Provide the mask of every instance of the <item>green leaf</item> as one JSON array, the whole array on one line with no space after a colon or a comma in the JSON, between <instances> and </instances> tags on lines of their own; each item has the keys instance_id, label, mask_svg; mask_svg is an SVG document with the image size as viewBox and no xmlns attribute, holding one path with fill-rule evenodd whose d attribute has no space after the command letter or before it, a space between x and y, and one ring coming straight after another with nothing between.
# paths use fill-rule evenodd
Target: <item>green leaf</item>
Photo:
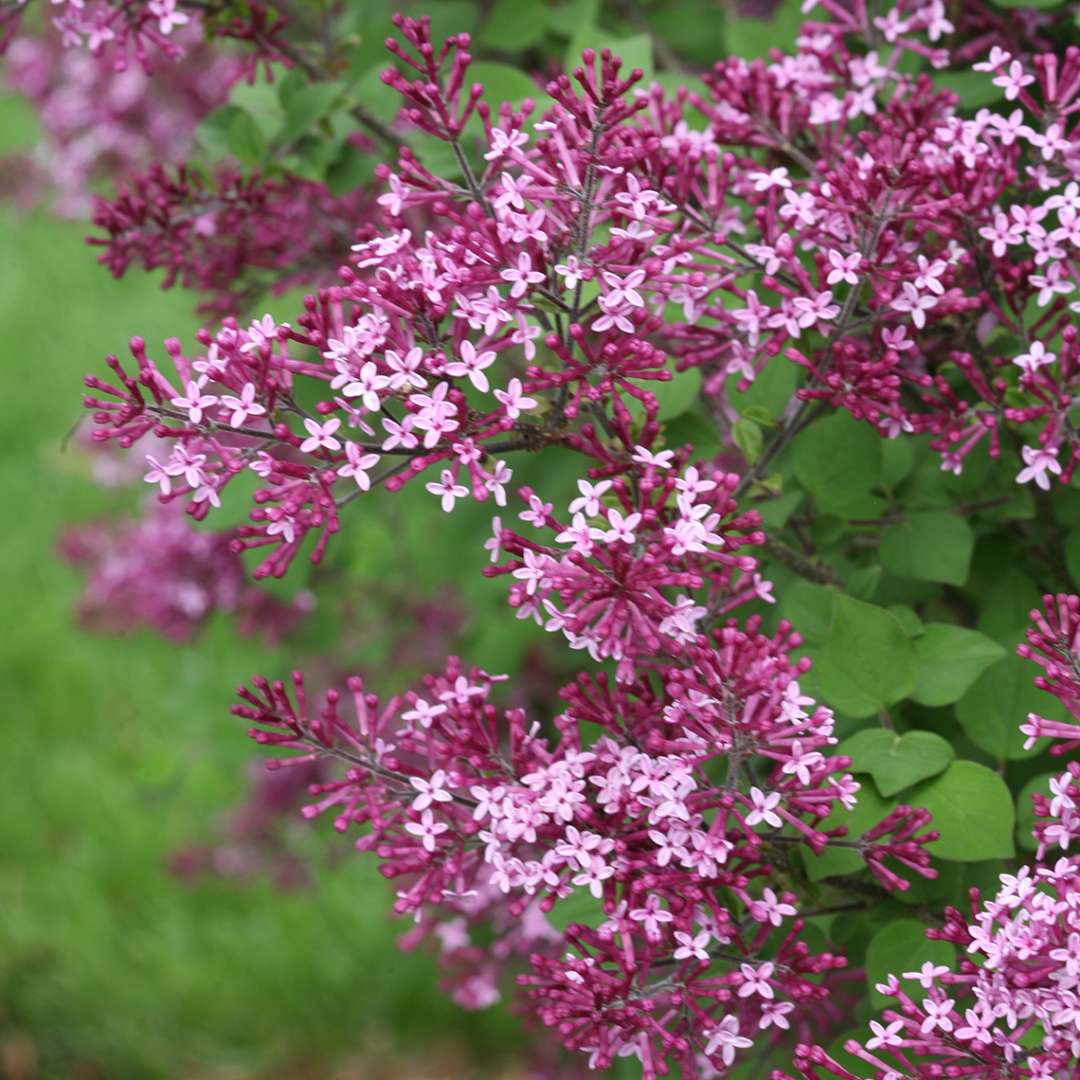
<instances>
[{"instance_id":1,"label":"green leaf","mask_svg":"<svg viewBox=\"0 0 1080 1080\"><path fill-rule=\"evenodd\" d=\"M654 40L662 40L681 60L690 61L680 72L670 72L686 79L687 70L709 70L718 57L724 55L724 8L714 0L679 0L678 3L638 4L635 14L646 22Z\"/></svg>"},{"instance_id":2,"label":"green leaf","mask_svg":"<svg viewBox=\"0 0 1080 1080\"><path fill-rule=\"evenodd\" d=\"M234 86L230 95L230 102L252 117L266 141L270 141L282 125L284 112L282 104L278 97L276 85L262 78L252 83L241 82Z\"/></svg>"},{"instance_id":3,"label":"green leaf","mask_svg":"<svg viewBox=\"0 0 1080 1080\"><path fill-rule=\"evenodd\" d=\"M847 716L858 718L874 715L887 706L909 695L916 683L917 663L914 648L896 617L886 610L842 594L835 594L833 601L832 620L822 648L816 658L817 674L828 704Z\"/></svg>"},{"instance_id":4,"label":"green leaf","mask_svg":"<svg viewBox=\"0 0 1080 1080\"><path fill-rule=\"evenodd\" d=\"M827 636L832 619L835 590L800 579L779 593L780 612L806 640L821 641Z\"/></svg>"},{"instance_id":5,"label":"green leaf","mask_svg":"<svg viewBox=\"0 0 1080 1080\"><path fill-rule=\"evenodd\" d=\"M326 183L332 195L340 197L370 182L374 177L374 170L379 158L375 155L363 152L351 144L346 144L337 158L326 172Z\"/></svg>"},{"instance_id":6,"label":"green leaf","mask_svg":"<svg viewBox=\"0 0 1080 1080\"><path fill-rule=\"evenodd\" d=\"M294 143L292 152L280 159L283 167L289 172L302 178L318 182L323 180L332 161L335 149L330 141L311 134L304 134Z\"/></svg>"},{"instance_id":7,"label":"green leaf","mask_svg":"<svg viewBox=\"0 0 1080 1080\"><path fill-rule=\"evenodd\" d=\"M287 109L289 103L292 97L308 85L308 80L303 71L297 66L288 71L277 83L277 97L282 107Z\"/></svg>"},{"instance_id":8,"label":"green leaf","mask_svg":"<svg viewBox=\"0 0 1080 1080\"><path fill-rule=\"evenodd\" d=\"M880 581L882 572L881 567L877 565L870 565L853 570L847 577L844 590L850 595L863 600L871 600Z\"/></svg>"},{"instance_id":9,"label":"green leaf","mask_svg":"<svg viewBox=\"0 0 1080 1080\"><path fill-rule=\"evenodd\" d=\"M582 27L595 25L599 19L600 0L568 0L564 3L553 3L546 6L548 29L552 34L562 38L569 38Z\"/></svg>"},{"instance_id":10,"label":"green leaf","mask_svg":"<svg viewBox=\"0 0 1080 1080\"><path fill-rule=\"evenodd\" d=\"M858 732L837 747L837 753L847 755L852 758L851 772L871 774L879 792L886 797L893 795L918 782L937 775L946 769L955 756L954 750L944 738L932 732L916 730L901 734L881 727Z\"/></svg>"},{"instance_id":11,"label":"green leaf","mask_svg":"<svg viewBox=\"0 0 1080 1080\"><path fill-rule=\"evenodd\" d=\"M797 386L800 372L799 366L791 362L778 362L779 357L765 365L752 382L744 389L739 389L744 378L736 373L726 379L726 392L731 405L742 415L751 415L752 411L767 416L774 422L781 416L788 405Z\"/></svg>"},{"instance_id":12,"label":"green leaf","mask_svg":"<svg viewBox=\"0 0 1080 1080\"><path fill-rule=\"evenodd\" d=\"M796 476L799 482L814 498L821 509L844 516L878 483L882 470L881 438L869 424L855 420L843 413L836 413L811 425L793 440L791 452Z\"/></svg>"},{"instance_id":13,"label":"green leaf","mask_svg":"<svg viewBox=\"0 0 1080 1080\"><path fill-rule=\"evenodd\" d=\"M1028 614L1032 608L1038 606L1040 598L1039 591L1031 580L1016 569L1003 569L1009 564L1003 559L995 559L993 566L996 571L996 579L992 585L980 589L974 599L981 605L975 626L979 631L997 640L1019 641L1028 623Z\"/></svg>"},{"instance_id":14,"label":"green leaf","mask_svg":"<svg viewBox=\"0 0 1080 1080\"><path fill-rule=\"evenodd\" d=\"M228 130L228 149L239 161L250 166L257 166L261 161L266 149L266 141L252 115L240 109L231 117Z\"/></svg>"},{"instance_id":15,"label":"green leaf","mask_svg":"<svg viewBox=\"0 0 1080 1080\"><path fill-rule=\"evenodd\" d=\"M641 383L642 388L654 393L658 404L658 418L662 421L669 421L681 416L698 400L702 381L701 371L695 367L682 372L674 372L672 379L665 381L649 381ZM627 400L628 409L635 418L639 420L644 417L644 407L635 397Z\"/></svg>"},{"instance_id":16,"label":"green leaf","mask_svg":"<svg viewBox=\"0 0 1080 1080\"><path fill-rule=\"evenodd\" d=\"M1065 558L1067 570L1074 581L1080 581L1080 529L1074 529L1070 531L1065 543Z\"/></svg>"},{"instance_id":17,"label":"green leaf","mask_svg":"<svg viewBox=\"0 0 1080 1080\"><path fill-rule=\"evenodd\" d=\"M197 141L211 159L223 157L229 152L229 135L231 126L236 116L243 114L243 110L235 105L227 104L213 110L205 116L198 126L196 135Z\"/></svg>"},{"instance_id":18,"label":"green leaf","mask_svg":"<svg viewBox=\"0 0 1080 1080\"><path fill-rule=\"evenodd\" d=\"M926 847L934 857L957 862L976 862L989 859L1012 857L1014 850L1015 811L1011 794L1003 778L986 767L970 761L954 761L943 773L917 787L906 801L929 810L933 816L931 827L939 831L942 837Z\"/></svg>"},{"instance_id":19,"label":"green leaf","mask_svg":"<svg viewBox=\"0 0 1080 1080\"><path fill-rule=\"evenodd\" d=\"M664 426L668 445L678 447L688 444L693 447L695 459L700 458L708 461L722 451L723 446L716 423L702 407L695 406L687 409Z\"/></svg>"},{"instance_id":20,"label":"green leaf","mask_svg":"<svg viewBox=\"0 0 1080 1080\"><path fill-rule=\"evenodd\" d=\"M1034 686L1033 679L1036 669L1016 655L1009 655L981 676L959 701L956 709L957 717L966 734L979 747L997 759L1023 759L1037 754L1042 747L1038 744L1029 750L1022 749L1026 737L1018 730L1029 712L1035 712L1053 719L1061 715L1058 700Z\"/></svg>"},{"instance_id":21,"label":"green leaf","mask_svg":"<svg viewBox=\"0 0 1080 1080\"><path fill-rule=\"evenodd\" d=\"M780 495L754 504L760 515L762 524L767 529L779 530L785 525L788 519L805 497L804 493L796 488Z\"/></svg>"},{"instance_id":22,"label":"green leaf","mask_svg":"<svg viewBox=\"0 0 1080 1080\"><path fill-rule=\"evenodd\" d=\"M464 32L473 33L477 24L481 6L473 0L440 0L436 3L430 3L425 9L431 20L430 36L432 41L439 42L453 34ZM380 24L381 40L384 40L386 19ZM394 4L389 10L394 11L399 5Z\"/></svg>"},{"instance_id":23,"label":"green leaf","mask_svg":"<svg viewBox=\"0 0 1080 1080\"><path fill-rule=\"evenodd\" d=\"M742 453L747 463L752 465L759 459L763 445L763 434L760 426L752 420L742 416L734 424L732 430L732 438L736 445Z\"/></svg>"},{"instance_id":24,"label":"green leaf","mask_svg":"<svg viewBox=\"0 0 1080 1080\"><path fill-rule=\"evenodd\" d=\"M461 169L451 145L438 137L424 133L410 135L409 142L414 154L430 172L445 179L461 179Z\"/></svg>"},{"instance_id":25,"label":"green leaf","mask_svg":"<svg viewBox=\"0 0 1080 1080\"><path fill-rule=\"evenodd\" d=\"M978 109L999 100L1004 92L1003 87L995 86L989 73L971 71L952 71L935 74L935 81L938 86L952 91L958 95L960 108L970 110Z\"/></svg>"},{"instance_id":26,"label":"green leaf","mask_svg":"<svg viewBox=\"0 0 1080 1080\"><path fill-rule=\"evenodd\" d=\"M903 973L918 971L925 962L952 967L955 960L955 949L950 943L926 938L926 925L914 919L901 919L887 925L874 936L868 948L866 958L866 976L872 1002L878 1008L895 1003L895 999L886 997L875 990L876 984L884 982L889 975L894 975L903 982Z\"/></svg>"},{"instance_id":27,"label":"green leaf","mask_svg":"<svg viewBox=\"0 0 1080 1080\"><path fill-rule=\"evenodd\" d=\"M467 83L482 83L485 88L485 98L494 111L505 100L519 105L525 98L538 99L544 94L540 87L522 70L507 64L489 61L476 61L470 65L467 75Z\"/></svg>"},{"instance_id":28,"label":"green leaf","mask_svg":"<svg viewBox=\"0 0 1080 1080\"><path fill-rule=\"evenodd\" d=\"M497 0L480 27L479 38L483 45L492 49L518 53L541 40L545 34L548 22L548 12L544 3L539 0Z\"/></svg>"},{"instance_id":29,"label":"green leaf","mask_svg":"<svg viewBox=\"0 0 1080 1080\"><path fill-rule=\"evenodd\" d=\"M923 511L911 514L904 522L887 526L882 530L880 552L884 568L897 576L962 586L967 579L974 542L974 534L965 519L945 511Z\"/></svg>"},{"instance_id":30,"label":"green leaf","mask_svg":"<svg viewBox=\"0 0 1080 1080\"><path fill-rule=\"evenodd\" d=\"M917 638L923 631L923 625L917 613L909 605L897 603L889 605L888 609L898 620L909 638Z\"/></svg>"},{"instance_id":31,"label":"green leaf","mask_svg":"<svg viewBox=\"0 0 1080 1080\"><path fill-rule=\"evenodd\" d=\"M985 670L1005 657L1006 650L995 641L976 631L948 624L928 623L915 644L919 665L919 673L912 699L925 706L942 706L958 701Z\"/></svg>"},{"instance_id":32,"label":"green leaf","mask_svg":"<svg viewBox=\"0 0 1080 1080\"><path fill-rule=\"evenodd\" d=\"M278 136L278 142L288 145L311 130L318 120L328 113L343 91L342 84L334 82L318 82L306 86L293 93L287 104L285 122Z\"/></svg>"},{"instance_id":33,"label":"green leaf","mask_svg":"<svg viewBox=\"0 0 1080 1080\"><path fill-rule=\"evenodd\" d=\"M902 481L910 472L914 464L915 451L912 439L902 437L893 439L885 439L881 441L882 464L882 481L887 488L892 489Z\"/></svg>"},{"instance_id":34,"label":"green leaf","mask_svg":"<svg viewBox=\"0 0 1080 1080\"><path fill-rule=\"evenodd\" d=\"M771 49L791 50L804 20L800 0L784 0L768 21L744 17L729 18L725 27L725 35L728 54L746 59L753 59L768 56Z\"/></svg>"},{"instance_id":35,"label":"green leaf","mask_svg":"<svg viewBox=\"0 0 1080 1080\"><path fill-rule=\"evenodd\" d=\"M745 418L753 421L757 424L764 427L771 427L775 426L775 418L769 410L759 405L750 405L742 410L742 414Z\"/></svg>"},{"instance_id":36,"label":"green leaf","mask_svg":"<svg viewBox=\"0 0 1080 1080\"><path fill-rule=\"evenodd\" d=\"M396 90L382 82L381 73L386 68L386 63L379 63L374 66L358 73L353 78L350 93L353 100L376 119L388 124L395 119L402 105L402 99Z\"/></svg>"}]
</instances>

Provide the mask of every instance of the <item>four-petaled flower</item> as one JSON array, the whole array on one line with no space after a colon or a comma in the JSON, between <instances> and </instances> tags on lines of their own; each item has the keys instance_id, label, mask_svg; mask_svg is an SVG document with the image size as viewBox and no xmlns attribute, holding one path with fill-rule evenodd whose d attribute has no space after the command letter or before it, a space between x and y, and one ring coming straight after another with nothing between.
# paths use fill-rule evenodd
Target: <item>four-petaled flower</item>
<instances>
[{"instance_id":1,"label":"four-petaled flower","mask_svg":"<svg viewBox=\"0 0 1080 1080\"><path fill-rule=\"evenodd\" d=\"M1017 482L1023 484L1033 480L1040 489L1048 491L1051 485L1050 474L1059 475L1062 471L1062 467L1057 458L1058 451L1056 447L1046 448L1033 448L1025 445L1021 451L1025 467L1018 474L1016 478Z\"/></svg>"},{"instance_id":2,"label":"four-petaled flower","mask_svg":"<svg viewBox=\"0 0 1080 1080\"><path fill-rule=\"evenodd\" d=\"M186 395L171 398L171 404L187 411L189 420L194 424L200 424L203 419L204 411L219 402L218 396L210 394L204 394L203 389L207 381L206 376L200 376L197 380L189 381L186 386Z\"/></svg>"},{"instance_id":3,"label":"four-petaled flower","mask_svg":"<svg viewBox=\"0 0 1080 1080\"><path fill-rule=\"evenodd\" d=\"M341 420L335 416L321 424L312 418L305 418L304 425L308 433L309 437L301 443L300 448L301 453L313 453L321 449L335 451L341 449L341 442L333 435L341 427Z\"/></svg>"},{"instance_id":4,"label":"four-petaled flower","mask_svg":"<svg viewBox=\"0 0 1080 1080\"><path fill-rule=\"evenodd\" d=\"M257 389L253 383L246 383L241 390L239 397L228 395L222 396L220 400L222 405L231 411L231 415L229 419L230 426L237 428L243 425L250 416L261 416L266 414L266 408L255 400Z\"/></svg>"},{"instance_id":5,"label":"four-petaled flower","mask_svg":"<svg viewBox=\"0 0 1080 1080\"><path fill-rule=\"evenodd\" d=\"M469 493L469 489L465 486L457 483L453 472L449 469L442 469L440 476L440 480L436 482L429 482L425 485L427 490L433 494L440 496L442 510L448 513L452 511L457 499L466 497Z\"/></svg>"},{"instance_id":6,"label":"four-petaled flower","mask_svg":"<svg viewBox=\"0 0 1080 1080\"><path fill-rule=\"evenodd\" d=\"M370 479L367 472L377 464L380 459L379 455L374 453L363 454L361 447L357 443L350 441L344 445L348 461L337 470L338 475L344 478L352 478L360 489L366 491L370 489Z\"/></svg>"},{"instance_id":7,"label":"four-petaled flower","mask_svg":"<svg viewBox=\"0 0 1080 1080\"><path fill-rule=\"evenodd\" d=\"M545 274L540 271L533 270L531 256L526 252L520 252L516 261L516 265L500 272L501 279L512 283L510 294L512 298L518 298L524 295L531 285L540 283L545 280Z\"/></svg>"},{"instance_id":8,"label":"four-petaled flower","mask_svg":"<svg viewBox=\"0 0 1080 1080\"><path fill-rule=\"evenodd\" d=\"M733 1064L737 1050L747 1048L753 1045L752 1040L739 1034L740 1025L737 1017L730 1015L723 1018L718 1025L708 1030L708 1039L705 1052L708 1057L719 1053L724 1066L728 1067Z\"/></svg>"},{"instance_id":9,"label":"four-petaled flower","mask_svg":"<svg viewBox=\"0 0 1080 1080\"><path fill-rule=\"evenodd\" d=\"M509 419L514 420L518 419L522 411L526 411L536 408L538 402L533 398L524 395L524 390L521 380L515 377L511 379L506 390L496 389L493 394L503 406Z\"/></svg>"},{"instance_id":10,"label":"four-petaled flower","mask_svg":"<svg viewBox=\"0 0 1080 1080\"><path fill-rule=\"evenodd\" d=\"M423 848L430 853L435 851L437 837L449 829L449 825L443 822L435 822L431 809L426 809L421 813L420 821L410 821L404 825L405 830L421 839Z\"/></svg>"},{"instance_id":11,"label":"four-petaled flower","mask_svg":"<svg viewBox=\"0 0 1080 1080\"><path fill-rule=\"evenodd\" d=\"M756 787L751 787L749 794L754 808L746 816L746 824L752 827L763 822L773 828L780 828L783 820L774 812L781 802L781 795L778 791L766 794Z\"/></svg>"},{"instance_id":12,"label":"four-petaled flower","mask_svg":"<svg viewBox=\"0 0 1080 1080\"><path fill-rule=\"evenodd\" d=\"M674 938L678 945L673 954L674 960L681 960L693 958L705 962L709 960L708 946L711 940L711 933L706 929L694 935L681 931L675 931Z\"/></svg>"},{"instance_id":13,"label":"four-petaled flower","mask_svg":"<svg viewBox=\"0 0 1080 1080\"><path fill-rule=\"evenodd\" d=\"M478 353L473 343L466 339L462 341L459 350L460 360L454 360L447 364L445 369L448 374L458 377L467 376L469 380L476 389L486 393L489 389L489 382L483 371L495 362L497 354L491 350Z\"/></svg>"},{"instance_id":14,"label":"four-petaled flower","mask_svg":"<svg viewBox=\"0 0 1080 1080\"><path fill-rule=\"evenodd\" d=\"M900 312L910 313L912 321L917 328L922 329L926 324L926 311L933 309L939 303L935 295L921 294L913 283L905 281L902 285L902 295L894 299L891 304L892 308Z\"/></svg>"}]
</instances>

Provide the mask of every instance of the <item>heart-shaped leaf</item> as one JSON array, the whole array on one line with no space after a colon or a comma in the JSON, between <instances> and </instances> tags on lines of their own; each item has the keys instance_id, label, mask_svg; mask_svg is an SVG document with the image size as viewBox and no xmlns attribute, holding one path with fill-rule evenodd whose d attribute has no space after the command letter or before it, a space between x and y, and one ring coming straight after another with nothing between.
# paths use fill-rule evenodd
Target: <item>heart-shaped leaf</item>
<instances>
[{"instance_id":1,"label":"heart-shaped leaf","mask_svg":"<svg viewBox=\"0 0 1080 1080\"><path fill-rule=\"evenodd\" d=\"M854 420L846 414L836 413L829 417L810 425L795 438L792 447L792 459L796 476L803 488L811 494L822 509L844 516L863 498L880 479L882 461L881 440L869 425Z\"/></svg>"},{"instance_id":2,"label":"heart-shaped leaf","mask_svg":"<svg viewBox=\"0 0 1080 1080\"><path fill-rule=\"evenodd\" d=\"M940 832L940 839L928 845L927 850L938 858L959 862L976 862L998 858L1011 858L1014 852L1015 809L1011 792L1000 775L973 761L955 761L940 775L921 784L906 800L912 805L926 808L934 815L930 826Z\"/></svg>"},{"instance_id":3,"label":"heart-shaped leaf","mask_svg":"<svg viewBox=\"0 0 1080 1080\"><path fill-rule=\"evenodd\" d=\"M915 686L918 668L914 648L897 619L885 609L841 594L834 594L831 623L821 648L814 655L818 678L828 703L842 713L853 718L867 717L909 695Z\"/></svg>"},{"instance_id":4,"label":"heart-shaped leaf","mask_svg":"<svg viewBox=\"0 0 1080 1080\"><path fill-rule=\"evenodd\" d=\"M1024 749L1025 737L1018 728L1028 713L1034 712L1053 720L1062 719L1064 713L1057 699L1035 686L1033 665L1012 654L984 672L956 704L956 715L966 734L981 749L999 759L1017 760L1035 756L1046 746L1042 740L1030 749Z\"/></svg>"},{"instance_id":5,"label":"heart-shaped leaf","mask_svg":"<svg viewBox=\"0 0 1080 1080\"><path fill-rule=\"evenodd\" d=\"M865 772L871 775L878 790L883 796L888 797L920 781L937 775L945 769L954 758L955 752L948 742L937 734L925 731L913 731L903 734L881 728L860 731L838 746L838 753L847 755L852 759L851 772Z\"/></svg>"},{"instance_id":6,"label":"heart-shaped leaf","mask_svg":"<svg viewBox=\"0 0 1080 1080\"><path fill-rule=\"evenodd\" d=\"M881 535L880 554L885 571L904 578L961 585L967 580L974 543L974 533L965 520L949 512L931 510L913 513L902 522L884 527Z\"/></svg>"},{"instance_id":7,"label":"heart-shaped leaf","mask_svg":"<svg viewBox=\"0 0 1080 1080\"><path fill-rule=\"evenodd\" d=\"M950 704L959 700L986 669L1006 656L1005 648L978 631L943 623L927 623L922 635L914 642L919 664L919 672L916 686L910 697L918 703L932 707Z\"/></svg>"}]
</instances>

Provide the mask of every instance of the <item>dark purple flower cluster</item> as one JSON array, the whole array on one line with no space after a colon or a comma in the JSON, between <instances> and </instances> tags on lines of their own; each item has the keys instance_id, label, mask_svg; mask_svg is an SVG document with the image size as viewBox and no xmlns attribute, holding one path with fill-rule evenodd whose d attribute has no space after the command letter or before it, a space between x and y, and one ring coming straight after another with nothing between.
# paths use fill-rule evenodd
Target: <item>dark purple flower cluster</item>
<instances>
[{"instance_id":1,"label":"dark purple flower cluster","mask_svg":"<svg viewBox=\"0 0 1080 1080\"><path fill-rule=\"evenodd\" d=\"M171 169L156 164L145 171L132 173L110 200L97 199L92 221L104 234L91 236L90 243L103 249L99 261L119 278L134 264L149 272L164 271L163 287L177 285L206 296L202 309L223 314L245 309L255 300L293 287L331 284L338 262L347 257L355 226L370 214L372 199L363 188L343 197L333 197L323 184L290 177L271 179L222 167L211 178L182 166Z\"/></svg>"}]
</instances>

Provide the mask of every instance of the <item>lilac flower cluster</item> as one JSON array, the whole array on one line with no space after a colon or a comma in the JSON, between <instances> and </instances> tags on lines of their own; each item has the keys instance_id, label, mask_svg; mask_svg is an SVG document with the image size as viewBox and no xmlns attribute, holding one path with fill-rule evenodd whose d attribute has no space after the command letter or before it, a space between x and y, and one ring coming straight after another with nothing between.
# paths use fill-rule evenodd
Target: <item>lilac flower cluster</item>
<instances>
[{"instance_id":1,"label":"lilac flower cluster","mask_svg":"<svg viewBox=\"0 0 1080 1080\"><path fill-rule=\"evenodd\" d=\"M66 560L89 574L78 608L79 620L93 628L122 633L145 625L175 641L189 640L214 612L233 613L240 632L265 635L271 641L279 639L310 612L314 599L305 591L289 602L276 599L250 581L240 556L233 551L229 532L197 531L176 504L156 505L146 516L124 523L96 522L69 529L61 540L61 551Z\"/></svg>"},{"instance_id":2,"label":"lilac flower cluster","mask_svg":"<svg viewBox=\"0 0 1080 1080\"><path fill-rule=\"evenodd\" d=\"M1048 737L1057 741L1050 751L1056 754L1068 753L1080 746L1080 598L1073 595L1061 595L1045 598L1044 612L1032 611L1033 627L1027 632L1027 642L1018 647L1020 654L1040 665L1044 672L1036 680L1036 685L1059 699L1068 711L1070 719L1063 721L1049 720L1035 713L1030 714L1021 728L1029 747L1038 738ZM1080 830L1080 818L1075 823Z\"/></svg>"},{"instance_id":3,"label":"lilac flower cluster","mask_svg":"<svg viewBox=\"0 0 1080 1080\"><path fill-rule=\"evenodd\" d=\"M423 22L401 21L416 79L390 68L386 79L403 93L407 121L447 141L460 161L458 179L437 178L406 146L379 199L389 229L362 233L339 285L321 290L293 326L267 319L200 335L204 351L189 358L170 342L175 376L169 376L136 344L137 375L90 381L99 437L130 442L150 429L176 442L168 475L191 477L162 494L192 497L192 512L201 517L242 470L254 469L264 480L244 543L272 547L261 572L281 574L309 536L316 559L339 524L339 508L377 483L394 489L423 473L447 511L466 496L500 502L512 469L499 454L559 444L589 459L596 476L644 470L635 454L657 451L659 407L652 389L690 367L703 367L715 392L732 372L750 383L767 363L796 362L810 373L790 428L797 431L813 399L847 410L888 436L927 431L952 472L980 444L994 456L1040 427L1017 478L1047 488L1051 474L1071 478L1074 437L1068 413L1079 368L1068 298L1075 274L1076 158L1064 127L1080 85L1080 51L1040 55L1029 68L995 46L985 74L1045 122L1032 128L1018 112L960 117L954 96L898 72L899 57L917 44L900 34L888 55L844 53L848 25L807 25L797 55L767 63L724 60L708 78L713 98L641 89L613 58L586 55L586 67L547 85L550 107L530 135L531 104L493 114L477 84L467 89L468 37L458 35L436 52ZM115 235L107 257L120 267L134 256L122 238L141 221L170 213L169 179L163 176L101 218ZM169 253L202 247L197 216L144 257L151 266L189 258ZM481 126L487 150L476 173L460 136L472 121ZM325 396L314 409L301 407L292 389L297 380L321 382ZM265 216L269 249L277 245L276 216ZM709 122L704 130L689 125L691 109ZM231 231L211 218L210 237ZM919 6L923 22L942 5Z\"/></svg>"},{"instance_id":4,"label":"lilac flower cluster","mask_svg":"<svg viewBox=\"0 0 1080 1080\"><path fill-rule=\"evenodd\" d=\"M761 542L757 513L732 516L736 505L730 494L739 481L735 474L702 474L695 466L675 473L672 450L654 454L640 447L634 455L644 474L632 488L620 476L614 480L579 481L579 496L569 503L567 519L561 522L552 515L552 508L527 487L520 492L528 507L518 516L537 529L551 529L556 546L543 545L503 528L498 517L488 546L493 562L503 550L514 559L493 571L511 576L510 600L519 618L531 617L548 630L562 631L572 648L587 649L594 660L615 659L620 681L631 682L640 659L660 654L679 655L697 641L699 620L720 616L755 596L772 600L752 557L733 554L744 544ZM694 590L707 589L701 605L695 603Z\"/></svg>"},{"instance_id":5,"label":"lilac flower cluster","mask_svg":"<svg viewBox=\"0 0 1080 1080\"><path fill-rule=\"evenodd\" d=\"M583 674L559 693L566 706L548 727L515 708L500 714L490 698L499 678L451 659L444 673L424 678L424 689L381 702L354 676L344 697L331 690L320 705L309 704L302 677L295 675L292 698L285 684L256 680L234 712L256 724L251 735L262 745L299 752L272 764L304 767L325 757L343 763L344 777L311 787L318 797L305 815L331 814L336 829L363 828L356 848L376 853L384 876L400 882L395 907L439 943L457 1000L476 1007L497 998L496 977L515 954L528 953L532 971L520 977L537 1015L568 1047L588 1053L593 1067L607 1067L617 1055L634 1054L650 1078L677 1060L687 1076L711 1075L760 1033L780 1034L792 1027L789 1015L829 996L827 973L843 966L842 956L812 953L799 936L804 922L784 881L799 847L818 855L830 845L856 849L886 889L907 889L911 872L930 878L928 812L900 806L858 840L846 840L843 825L821 827L835 808L852 808L859 787L834 752L833 715L801 693L797 676L809 665L786 655L800 640L786 625L768 637L751 618L743 631L730 622L686 650L684 663L638 662L632 683L611 683L603 673ZM498 939L483 951L474 947L469 928L482 922L493 924ZM591 917L558 933L551 922L565 911Z\"/></svg>"},{"instance_id":6,"label":"lilac flower cluster","mask_svg":"<svg viewBox=\"0 0 1080 1080\"><path fill-rule=\"evenodd\" d=\"M172 168L156 164L127 176L112 199L96 199L92 223L102 231L90 237L90 244L103 249L98 259L116 278L124 275L133 264L148 272L162 270L165 289L177 285L205 296L201 310L222 314L244 310L255 301L296 286L315 287L334 282L337 263L348 255L354 224L370 217L373 201L364 187L341 197L332 196L324 184L288 176L270 178L222 166L209 176L182 165Z\"/></svg>"},{"instance_id":7,"label":"lilac flower cluster","mask_svg":"<svg viewBox=\"0 0 1080 1080\"><path fill-rule=\"evenodd\" d=\"M12 42L5 57L7 82L34 106L43 134L32 153L3 162L9 192L17 198L40 199L42 189L55 192L54 208L64 216L84 217L93 206L91 191L100 180L147 169L153 162L182 162L191 150L198 120L224 101L241 72L240 62L200 42L197 27L176 36L188 44L183 57L155 72L152 79L140 66L128 67L118 72L84 52L64 48L58 33L19 36Z\"/></svg>"},{"instance_id":8,"label":"lilac flower cluster","mask_svg":"<svg viewBox=\"0 0 1080 1080\"><path fill-rule=\"evenodd\" d=\"M294 675L295 705L284 684L257 680L234 711L257 724L251 734L261 744L300 752L270 764L280 768L338 759L345 777L309 788L318 798L305 815L333 814L335 828L363 827L357 849L375 851L385 877L400 881L396 911L416 918L406 943L433 938L459 1003L480 1008L498 999L498 976L516 956L527 953L532 971L519 977L536 1014L568 1047L588 1054L590 1068L607 1068L617 1056L635 1056L649 1078L677 1063L685 1076L714 1076L760 1041L797 1035L794 1069L805 1080L860 1078L823 1049L813 1026L814 1007L827 1001L842 956L810 953L800 936L807 913L781 884L794 849L849 845L843 830L814 827L836 805L853 806L859 785L841 772L847 760L830 754L832 714L802 694L796 677L808 665L785 657L799 639L786 628L766 638L751 619L745 632L730 622L677 665L641 664L631 687L585 673L559 693L566 706L549 729L510 709L500 721L490 698L498 678L451 660L445 672L424 679L424 689L380 703L356 677L348 682L353 716L343 717L336 691L316 710L308 705L302 679ZM1038 861L1002 876L993 900L983 903L973 889L971 922L953 907L927 936L951 943L972 958L891 975L876 989L894 1000L863 1045L850 1039L844 1048L885 1080L945 1076L1071 1076L1080 1053L1080 859L1064 854L1080 836L1080 764L1072 762L1035 801ZM932 877L923 845L937 834L919 831L929 815L902 806L854 844L884 886L903 889L907 884L886 862ZM1047 597L1030 639L1052 638L1061 662L1061 634L1046 625L1080 609L1080 597ZM496 934L492 944L479 948L470 930L482 923Z\"/></svg>"},{"instance_id":9,"label":"lilac flower cluster","mask_svg":"<svg viewBox=\"0 0 1080 1080\"><path fill-rule=\"evenodd\" d=\"M60 34L63 48L81 48L106 61L116 70L124 70L134 61L147 72L156 66L156 60L175 61L183 57L191 39L184 35L204 20L213 23L213 34L250 43L254 57L266 60L283 59L281 35L287 20L255 0L246 0L239 6L216 1L194 3L187 0L50 0L47 18L53 28ZM0 5L0 53L12 44L30 0L5 0Z\"/></svg>"},{"instance_id":10,"label":"lilac flower cluster","mask_svg":"<svg viewBox=\"0 0 1080 1080\"><path fill-rule=\"evenodd\" d=\"M1001 875L1000 887L994 898L981 903L975 890L970 923L957 909L947 909L945 926L931 935L954 944L968 955L953 968L928 962L919 970L891 976L877 989L897 1002L871 1025L872 1036L862 1045L850 1040L844 1047L880 1077L967 1076L985 1078L1014 1075L1042 1078L1075 1076L1080 1047L1080 858L1062 856L1052 863ZM801 1077L831 1076L852 1080L858 1077L818 1046L802 1045L794 1058ZM1075 771L1062 776L1066 799L1080 797Z\"/></svg>"}]
</instances>

